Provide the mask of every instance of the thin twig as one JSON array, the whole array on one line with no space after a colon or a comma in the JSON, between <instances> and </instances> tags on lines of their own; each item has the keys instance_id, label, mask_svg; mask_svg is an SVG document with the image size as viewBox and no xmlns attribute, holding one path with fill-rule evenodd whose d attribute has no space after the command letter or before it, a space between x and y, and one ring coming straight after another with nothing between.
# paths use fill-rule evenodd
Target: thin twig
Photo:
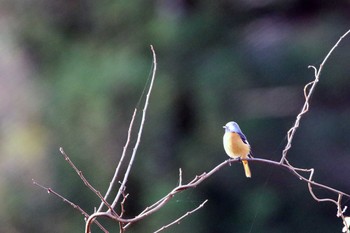
<instances>
[{"instance_id":1,"label":"thin twig","mask_svg":"<svg viewBox=\"0 0 350 233\"><path fill-rule=\"evenodd\" d=\"M311 82L306 85L304 89L305 101L305 102L301 111L297 116L296 120L293 127L288 131L287 136L288 140L284 150L283 149L282 156L280 162L280 163L287 162L286 157L288 152L291 147L293 138L296 131L299 126L301 118L309 109L309 100L319 80L320 75L324 65L334 50L339 44L342 40L345 37L350 33L349 29L346 33L341 36L337 42L331 49L326 56L320 65L318 70L313 66L309 66L309 68L313 68L315 71L315 79ZM307 90L309 87L310 86L308 93Z\"/></svg>"},{"instance_id":2,"label":"thin twig","mask_svg":"<svg viewBox=\"0 0 350 233\"><path fill-rule=\"evenodd\" d=\"M342 219L344 226L345 230L346 229L345 231L343 229L343 232L347 232L348 233L349 233L349 228L348 221L346 221L346 216L345 218L344 213L347 209L347 207L346 205L343 209L341 205L342 196L340 193L338 196L337 205L337 209L338 209L337 213L337 217L343 218Z\"/></svg>"},{"instance_id":3,"label":"thin twig","mask_svg":"<svg viewBox=\"0 0 350 233\"><path fill-rule=\"evenodd\" d=\"M148 92L146 96L146 98L142 114L142 117L136 143L133 149L133 151L127 169L125 173L124 178L117 194L111 206L114 208L119 200L120 197L127 181L129 175L139 146L142 134L145 121L147 108L148 108L149 100L155 78L157 66L157 64L156 55L153 47L151 44L151 49L153 56L153 69L152 76Z\"/></svg>"},{"instance_id":4,"label":"thin twig","mask_svg":"<svg viewBox=\"0 0 350 233\"><path fill-rule=\"evenodd\" d=\"M123 199L121 203L120 202L121 210L120 217L122 217L124 215L125 211L125 206L124 208L125 202L126 200L129 195L130 194L124 194L123 192Z\"/></svg>"},{"instance_id":5,"label":"thin twig","mask_svg":"<svg viewBox=\"0 0 350 233\"><path fill-rule=\"evenodd\" d=\"M153 233L157 233L162 231L177 223L178 224L179 224L181 220L190 215L198 210L203 207L208 200L206 200L196 208L191 211L189 211L177 219L170 223L162 227Z\"/></svg>"},{"instance_id":6,"label":"thin twig","mask_svg":"<svg viewBox=\"0 0 350 233\"><path fill-rule=\"evenodd\" d=\"M182 185L182 170L183 169L179 168L179 185Z\"/></svg>"},{"instance_id":7,"label":"thin twig","mask_svg":"<svg viewBox=\"0 0 350 233\"><path fill-rule=\"evenodd\" d=\"M349 233L350 232L349 227L350 221L350 217L348 216L344 216L344 215L342 216L343 222L344 228L343 226L342 232L344 232Z\"/></svg>"},{"instance_id":8,"label":"thin twig","mask_svg":"<svg viewBox=\"0 0 350 233\"><path fill-rule=\"evenodd\" d=\"M87 180L84 176L82 172L82 171L79 170L75 165L64 151L62 147L60 147L60 151L64 158L75 171L86 186L97 195L100 199L109 209L113 214L117 215L117 214L109 204L104 198L99 191L94 188Z\"/></svg>"},{"instance_id":9,"label":"thin twig","mask_svg":"<svg viewBox=\"0 0 350 233\"><path fill-rule=\"evenodd\" d=\"M124 207L127 198L129 195L130 194L125 194L123 191L123 199L120 204L120 209L121 207L120 215L118 216L122 217L123 217L123 216L125 212L125 205ZM120 233L123 233L124 231L124 223L120 222L119 221L119 225Z\"/></svg>"},{"instance_id":10,"label":"thin twig","mask_svg":"<svg viewBox=\"0 0 350 233\"><path fill-rule=\"evenodd\" d=\"M332 202L337 205L337 201L334 200L330 198L318 198L313 191L312 186L313 181L312 180L314 172L314 169L309 169L311 170L310 175L308 181L309 181L308 184L308 188L311 195L314 199L315 200L319 202L324 202L329 201L327 202ZM337 194L340 196L341 196L341 194Z\"/></svg>"},{"instance_id":11,"label":"thin twig","mask_svg":"<svg viewBox=\"0 0 350 233\"><path fill-rule=\"evenodd\" d=\"M135 108L133 115L130 122L127 135L127 139L125 145L124 144L122 155L120 159L114 174L112 179L110 183L107 191L104 197L104 201L105 199L106 201L110 193L114 186L115 182L117 179L119 171L126 154L126 152L130 142L132 127L133 129L133 124L136 116L137 110L137 108ZM100 212L102 209L104 205L104 202L102 201L97 211L98 212Z\"/></svg>"},{"instance_id":12,"label":"thin twig","mask_svg":"<svg viewBox=\"0 0 350 233\"><path fill-rule=\"evenodd\" d=\"M292 166L287 159L287 153L291 147L293 138L296 131L299 126L302 117L309 109L309 101L312 94L319 80L321 72L326 62L332 53L339 44L350 32L349 30L342 35L331 49L323 60L318 69L314 66L310 66L307 68L312 68L314 71L314 80L305 85L304 90L304 94L305 100L303 108L297 116L296 120L293 127L288 131L287 136L288 139L287 144L282 153L282 156L280 162L281 165L285 164L290 167L292 172L298 176L300 176L296 170L306 170L304 169L297 169ZM337 217L341 217L347 232L349 233L348 224L343 214L347 207L345 206L343 211L341 204L341 199L344 193L333 189L327 186L315 183L312 179L314 173L314 169L309 169L310 175L309 179L307 181L310 195L318 202L330 202L334 203L337 207ZM318 198L313 191L312 185L316 185L332 191L338 193L338 200L330 198ZM302 179L305 180L304 176Z\"/></svg>"},{"instance_id":13,"label":"thin twig","mask_svg":"<svg viewBox=\"0 0 350 233\"><path fill-rule=\"evenodd\" d=\"M326 190L328 190L332 192L337 194L341 194L345 196L350 197L350 195L338 190L322 184L316 182L312 180L309 180L309 178L306 178L298 173L297 170L305 172L310 172L314 169L302 169L293 167L289 165L284 164L280 164L279 162L271 160L256 158L252 159L246 159L249 161L256 162L260 162L277 166L278 167L282 167L288 170L298 178L301 180L311 184L312 185L317 186Z\"/></svg>"},{"instance_id":14,"label":"thin twig","mask_svg":"<svg viewBox=\"0 0 350 233\"><path fill-rule=\"evenodd\" d=\"M99 217L105 217L116 220L117 222L117 220L116 216L115 216L110 213L104 212L96 212L91 215L90 216L86 221L85 228L85 233L91 233L91 226L93 222L97 222L96 218Z\"/></svg>"},{"instance_id":15,"label":"thin twig","mask_svg":"<svg viewBox=\"0 0 350 233\"><path fill-rule=\"evenodd\" d=\"M53 194L62 200L62 201L67 203L73 207L73 208L78 210L80 213L86 217L84 218L88 218L89 216L82 208L70 201L66 198L61 195L53 190L52 188L46 187L45 186L40 184L33 179L32 180L33 184L41 188L46 190L48 194Z\"/></svg>"},{"instance_id":16,"label":"thin twig","mask_svg":"<svg viewBox=\"0 0 350 233\"><path fill-rule=\"evenodd\" d=\"M53 190L52 188L46 187L45 186L40 184L33 179L32 180L33 184L47 191L48 194L52 194L61 199L62 201L67 203L75 209L79 211L82 215L84 215L86 221L89 217L89 215L79 206L75 204L69 200ZM95 221L96 224L103 232L108 233L110 233L97 221Z\"/></svg>"}]
</instances>

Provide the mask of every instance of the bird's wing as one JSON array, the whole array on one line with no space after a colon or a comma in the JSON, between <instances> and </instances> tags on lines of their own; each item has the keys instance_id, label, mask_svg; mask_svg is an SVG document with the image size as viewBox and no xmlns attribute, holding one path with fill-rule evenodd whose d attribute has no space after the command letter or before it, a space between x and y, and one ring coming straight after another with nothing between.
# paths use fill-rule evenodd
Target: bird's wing
<instances>
[{"instance_id":1,"label":"bird's wing","mask_svg":"<svg viewBox=\"0 0 350 233\"><path fill-rule=\"evenodd\" d=\"M249 144L246 137L242 132L238 132L239 135L242 140L245 144Z\"/></svg>"}]
</instances>

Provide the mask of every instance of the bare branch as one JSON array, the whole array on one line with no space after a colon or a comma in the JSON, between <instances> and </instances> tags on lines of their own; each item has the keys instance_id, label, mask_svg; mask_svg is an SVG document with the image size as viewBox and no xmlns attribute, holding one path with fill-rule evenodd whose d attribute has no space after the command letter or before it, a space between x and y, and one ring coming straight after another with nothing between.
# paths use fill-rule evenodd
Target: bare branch
<instances>
[{"instance_id":1,"label":"bare branch","mask_svg":"<svg viewBox=\"0 0 350 233\"><path fill-rule=\"evenodd\" d=\"M178 224L179 224L181 220L203 207L208 200L206 200L196 208L191 211L189 211L183 215L179 218L168 224L162 227L153 233L157 233L162 231L177 223Z\"/></svg>"},{"instance_id":2,"label":"bare branch","mask_svg":"<svg viewBox=\"0 0 350 233\"><path fill-rule=\"evenodd\" d=\"M290 165L284 164L280 164L279 162L265 159L255 158L253 159L246 159L249 161L255 162L260 162L277 166L278 167L282 167L288 170L298 178L301 180L306 182L311 185L317 186L324 189L332 192L336 194L340 194L344 196L350 197L350 194L345 193L336 189L330 187L316 182L310 179L311 178L306 178L297 172L297 171L308 172L312 173L314 169L303 169L294 167Z\"/></svg>"},{"instance_id":3,"label":"bare branch","mask_svg":"<svg viewBox=\"0 0 350 233\"><path fill-rule=\"evenodd\" d=\"M109 204L104 198L99 191L94 188L87 180L84 176L82 172L82 171L79 170L75 165L64 151L62 147L61 146L60 151L61 153L72 168L73 168L80 178L88 188L96 194L100 199L109 209L113 214L117 215L117 214Z\"/></svg>"},{"instance_id":4,"label":"bare branch","mask_svg":"<svg viewBox=\"0 0 350 233\"><path fill-rule=\"evenodd\" d=\"M133 153L132 154L126 171L124 175L124 178L117 194L111 206L114 208L119 200L120 196L122 193L123 188L124 188L128 178L134 160L139 146L144 125L146 116L146 112L148 107L150 95L152 90L155 78L157 66L157 64L156 55L153 47L151 44L151 49L153 56L153 69L152 76L148 92L146 96L146 98L142 114L141 124L139 129L136 143L133 149Z\"/></svg>"},{"instance_id":5,"label":"bare branch","mask_svg":"<svg viewBox=\"0 0 350 233\"><path fill-rule=\"evenodd\" d=\"M302 117L309 109L309 100L319 80L320 75L323 68L326 62L332 53L342 40L344 38L350 33L350 30L349 30L341 36L336 43L327 54L326 56L320 65L318 69L314 66L308 66L314 70L314 80L305 85L304 90L304 94L305 100L303 108L297 116L296 120L293 127L288 131L287 136L288 139L287 144L282 153L282 158L281 156L280 164L285 164L292 169L290 170L299 177L297 170L303 170L301 169L297 169L292 166L287 159L287 153L291 147L293 138L296 131L299 126L300 121ZM346 232L349 232L348 223L345 218L343 214L347 207L345 206L343 211L341 204L341 199L343 195L348 196L348 195L324 185L318 184L312 180L314 169L309 169L310 175L309 179L307 181L310 195L318 202L330 202L334 203L337 207L337 217L341 217L345 226L343 230L346 229ZM334 192L338 194L338 200L333 199L329 198L318 198L313 191L312 185L316 185L324 188ZM305 178L302 179L305 180Z\"/></svg>"},{"instance_id":6,"label":"bare branch","mask_svg":"<svg viewBox=\"0 0 350 233\"><path fill-rule=\"evenodd\" d=\"M179 185L182 185L182 170L183 169L179 168Z\"/></svg>"},{"instance_id":7,"label":"bare branch","mask_svg":"<svg viewBox=\"0 0 350 233\"><path fill-rule=\"evenodd\" d=\"M204 172L203 174L195 177L188 183L184 185L179 185L176 187L165 196L155 203L148 207L138 215L133 218L127 219L122 218L118 216L113 215L108 212L99 212L92 214L89 218L86 223L86 227L85 232L88 233L90 229L90 225L94 220L95 218L103 216L104 217L108 217L122 223L129 223L123 228L125 229L130 226L130 224L138 221L156 212L171 200L176 194L181 192L190 188L195 188L199 184L208 178L223 167L229 163L238 162L238 160L232 159L228 159L218 165L211 170L207 173Z\"/></svg>"},{"instance_id":8,"label":"bare branch","mask_svg":"<svg viewBox=\"0 0 350 233\"><path fill-rule=\"evenodd\" d=\"M72 206L72 207L80 212L85 218L83 219L87 220L89 217L89 215L79 206L75 204L69 200L58 193L56 192L51 188L46 187L38 183L33 179L32 180L33 184L41 188L46 190L48 194L53 194L57 197L61 199L62 201L67 203ZM103 232L108 233L110 233L97 221L95 221L96 224Z\"/></svg>"},{"instance_id":9,"label":"bare branch","mask_svg":"<svg viewBox=\"0 0 350 233\"><path fill-rule=\"evenodd\" d=\"M348 216L342 216L344 226L342 230L342 232L350 233L348 232L350 232L349 228L350 222L350 217Z\"/></svg>"},{"instance_id":10,"label":"bare branch","mask_svg":"<svg viewBox=\"0 0 350 233\"><path fill-rule=\"evenodd\" d=\"M97 212L93 213L86 221L85 228L85 233L91 233L91 225L94 221L95 224L97 221L98 220L94 220L98 217L107 217L111 219L115 219L115 216L110 213L104 212Z\"/></svg>"},{"instance_id":11,"label":"bare branch","mask_svg":"<svg viewBox=\"0 0 350 233\"><path fill-rule=\"evenodd\" d=\"M332 202L337 205L337 201L334 200L330 198L318 198L314 193L312 187L312 182L313 184L312 178L314 173L314 169L310 169L310 175L308 181L309 181L308 184L308 188L311 195L316 201L321 202L325 202L327 201ZM341 196L341 194L338 194L338 196Z\"/></svg>"},{"instance_id":12,"label":"bare branch","mask_svg":"<svg viewBox=\"0 0 350 233\"><path fill-rule=\"evenodd\" d=\"M127 138L125 145L124 144L122 155L116 169L114 174L107 191L104 197L104 200L108 200L107 199L111 191L114 186L115 182L117 179L120 168L124 160L128 146L130 141L132 128L133 128L133 124L136 116L137 111L136 107L135 109L131 120L128 131ZM98 212L100 212L102 209L104 205L104 202L102 201L97 211Z\"/></svg>"},{"instance_id":13,"label":"bare branch","mask_svg":"<svg viewBox=\"0 0 350 233\"><path fill-rule=\"evenodd\" d=\"M328 53L320 65L318 71L317 68L313 66L309 66L309 68L313 68L315 72L315 79L307 84L304 88L305 103L301 111L297 116L296 120L293 127L288 131L287 136L288 139L287 144L284 149L282 153L282 157L279 163L288 162L286 159L288 151L291 147L293 138L296 131L299 126L301 118L309 109L309 100L319 80L320 75L324 65L334 50L339 44L343 38L347 36L350 32L350 30L349 29L346 33L341 36L337 42ZM308 92L307 89L309 88L310 85L310 88Z\"/></svg>"},{"instance_id":14,"label":"bare branch","mask_svg":"<svg viewBox=\"0 0 350 233\"><path fill-rule=\"evenodd\" d=\"M126 200L129 195L130 194L125 194L123 191L122 196L123 194L123 199L120 204L121 211L120 213L120 217L124 217L123 216L125 212L125 207L124 207ZM119 223L120 233L124 232L124 223L120 222Z\"/></svg>"},{"instance_id":15,"label":"bare branch","mask_svg":"<svg viewBox=\"0 0 350 233\"><path fill-rule=\"evenodd\" d=\"M214 174L218 171L223 167L232 163L239 162L239 160L235 159L228 159L218 165L208 172L205 172L200 175L195 176L191 181L184 185L179 185L158 201L148 207L138 215L133 218L125 219L117 215L114 215L108 212L97 212L93 214L87 219L85 232L88 233L90 232L91 224L97 217L107 217L115 220L121 223L128 223L124 226L124 230L130 226L130 224L141 220L157 211L170 201L176 194L188 189L194 188L202 182ZM248 158L247 160L254 162L259 162L268 164L284 168L290 171L301 180L306 182L311 185L320 187L335 193L339 195L350 197L350 195L322 184L316 182L311 180L312 176L308 178L306 178L298 173L297 171L310 172L313 174L313 169L304 169L296 168L286 164L280 164L279 162L275 161L257 158Z\"/></svg>"},{"instance_id":16,"label":"bare branch","mask_svg":"<svg viewBox=\"0 0 350 233\"><path fill-rule=\"evenodd\" d=\"M338 211L337 213L337 217L341 217L343 222L344 227L342 231L345 232L350 233L349 229L349 225L350 221L349 222L349 217L344 216L345 211L347 210L347 206L346 205L343 209L341 205L342 195L339 194L338 196L337 207Z\"/></svg>"},{"instance_id":17,"label":"bare branch","mask_svg":"<svg viewBox=\"0 0 350 233\"><path fill-rule=\"evenodd\" d=\"M218 171L224 166L233 163L240 161L236 159L228 159L218 165L208 172L205 172L201 175L197 176L188 183L184 185L179 185L170 192L168 194L152 205L148 207L137 216L131 219L119 219L118 221L128 222L130 223L135 222L153 213L162 207L178 193L190 188L194 188L202 182ZM255 158L249 158L248 161L257 162L268 164L284 168L292 172L297 178L310 184L311 185L320 187L336 194L345 196L350 197L350 195L325 185L316 182L299 174L297 171L310 172L314 169L303 169L295 168L285 164L280 164L279 162L265 159ZM129 224L125 226L125 228L129 226Z\"/></svg>"}]
</instances>

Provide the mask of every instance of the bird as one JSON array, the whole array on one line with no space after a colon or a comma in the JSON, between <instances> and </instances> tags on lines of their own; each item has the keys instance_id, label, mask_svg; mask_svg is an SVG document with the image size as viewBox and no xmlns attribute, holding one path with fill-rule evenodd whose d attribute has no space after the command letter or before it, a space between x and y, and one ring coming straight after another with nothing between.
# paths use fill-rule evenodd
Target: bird
<instances>
[{"instance_id":1,"label":"bird","mask_svg":"<svg viewBox=\"0 0 350 233\"><path fill-rule=\"evenodd\" d=\"M237 159L241 159L245 172L246 177L249 178L251 177L251 172L249 167L248 162L246 159L250 156L251 149L246 137L242 132L239 126L236 122L232 121L230 121L224 126L225 132L223 137L223 141L224 149L226 153L229 157Z\"/></svg>"}]
</instances>

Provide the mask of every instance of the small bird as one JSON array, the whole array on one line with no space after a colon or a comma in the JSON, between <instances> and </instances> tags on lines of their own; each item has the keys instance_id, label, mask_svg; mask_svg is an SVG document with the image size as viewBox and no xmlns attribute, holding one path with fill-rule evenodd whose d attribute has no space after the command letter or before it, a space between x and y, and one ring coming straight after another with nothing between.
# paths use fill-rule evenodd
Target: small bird
<instances>
[{"instance_id":1,"label":"small bird","mask_svg":"<svg viewBox=\"0 0 350 233\"><path fill-rule=\"evenodd\" d=\"M245 135L242 132L239 126L236 122L232 121L226 124L226 125L222 127L225 129L225 133L223 137L223 143L225 151L229 157L234 158L240 158L242 161L245 172L246 177L249 178L251 177L251 172L249 167L248 162L246 159L249 157L250 153L250 146Z\"/></svg>"}]
</instances>

